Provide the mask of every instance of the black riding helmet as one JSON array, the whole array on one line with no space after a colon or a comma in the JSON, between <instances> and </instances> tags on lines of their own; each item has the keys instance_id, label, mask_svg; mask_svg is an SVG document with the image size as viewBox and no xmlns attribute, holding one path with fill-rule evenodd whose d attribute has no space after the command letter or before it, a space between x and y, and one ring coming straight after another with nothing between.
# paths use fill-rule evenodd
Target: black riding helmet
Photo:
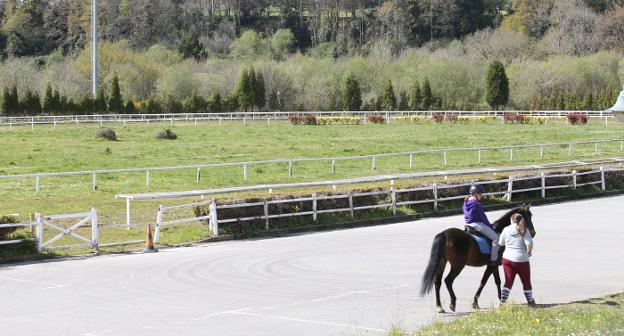
<instances>
[{"instance_id":1,"label":"black riding helmet","mask_svg":"<svg viewBox=\"0 0 624 336\"><path fill-rule=\"evenodd\" d=\"M475 184L471 186L469 192L471 195L478 194L484 194L485 192L485 190L481 185Z\"/></svg>"}]
</instances>

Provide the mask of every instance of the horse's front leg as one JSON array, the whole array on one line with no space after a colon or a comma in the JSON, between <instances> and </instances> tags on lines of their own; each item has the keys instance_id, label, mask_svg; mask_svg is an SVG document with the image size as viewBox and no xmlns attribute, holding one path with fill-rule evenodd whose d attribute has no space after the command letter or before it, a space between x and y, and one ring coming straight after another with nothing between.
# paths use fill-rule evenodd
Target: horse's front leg
<instances>
[{"instance_id":1,"label":"horse's front leg","mask_svg":"<svg viewBox=\"0 0 624 336\"><path fill-rule=\"evenodd\" d=\"M492 272L494 275L495 282L497 287L497 295L500 302L501 298L501 280L498 266L492 270Z\"/></svg>"},{"instance_id":2,"label":"horse's front leg","mask_svg":"<svg viewBox=\"0 0 624 336\"><path fill-rule=\"evenodd\" d=\"M493 273L493 271L492 267L486 267L486 269L482 278L481 281L479 288L474 297L473 304L473 309L477 310L480 309L478 302L478 301L483 289L487 283L491 274ZM499 293L499 297L500 299L500 295ZM500 294L500 289L499 292Z\"/></svg>"}]
</instances>

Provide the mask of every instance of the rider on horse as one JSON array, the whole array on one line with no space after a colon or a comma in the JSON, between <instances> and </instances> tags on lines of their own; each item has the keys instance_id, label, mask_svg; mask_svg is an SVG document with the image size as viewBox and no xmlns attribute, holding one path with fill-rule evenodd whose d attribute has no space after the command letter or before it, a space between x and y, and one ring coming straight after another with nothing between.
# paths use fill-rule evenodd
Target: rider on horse
<instances>
[{"instance_id":1,"label":"rider on horse","mask_svg":"<svg viewBox=\"0 0 624 336\"><path fill-rule=\"evenodd\" d=\"M480 202L485 192L483 187L475 184L470 187L470 196L465 199L463 206L463 210L466 226L475 230L492 241L492 245L490 259L490 266L498 266L498 252L499 248L498 235L493 229L492 225L485 214Z\"/></svg>"}]
</instances>

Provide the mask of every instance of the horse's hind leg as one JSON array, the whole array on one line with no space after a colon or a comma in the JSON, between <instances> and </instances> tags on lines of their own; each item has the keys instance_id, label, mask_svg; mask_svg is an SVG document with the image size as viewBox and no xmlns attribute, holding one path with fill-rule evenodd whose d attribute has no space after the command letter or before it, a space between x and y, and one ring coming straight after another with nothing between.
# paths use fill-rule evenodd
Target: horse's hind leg
<instances>
[{"instance_id":1,"label":"horse's hind leg","mask_svg":"<svg viewBox=\"0 0 624 336\"><path fill-rule=\"evenodd\" d=\"M474 297L473 304L473 309L480 309L478 302L478 300L481 294L483 289L487 283L491 274L492 274L492 268L490 267L486 267L486 269L482 278L481 281L479 288Z\"/></svg>"},{"instance_id":2,"label":"horse's hind leg","mask_svg":"<svg viewBox=\"0 0 624 336\"><path fill-rule=\"evenodd\" d=\"M437 312L440 313L445 313L444 309L442 307L440 296L440 291L442 279L446 262L443 263L445 264L441 264L438 268L436 273L434 285L435 285L436 302Z\"/></svg>"},{"instance_id":3,"label":"horse's hind leg","mask_svg":"<svg viewBox=\"0 0 624 336\"><path fill-rule=\"evenodd\" d=\"M497 267L492 270L493 276L494 274L495 283L497 287L497 293L499 301L501 300L501 281L499 272L498 267Z\"/></svg>"},{"instance_id":4,"label":"horse's hind leg","mask_svg":"<svg viewBox=\"0 0 624 336\"><path fill-rule=\"evenodd\" d=\"M459 264L461 265L452 265L449 273L445 279L445 283L448 290L451 298L450 309L451 311L455 312L456 306L456 296L453 290L452 286L455 279L460 273L463 269L464 268L464 264Z\"/></svg>"}]
</instances>

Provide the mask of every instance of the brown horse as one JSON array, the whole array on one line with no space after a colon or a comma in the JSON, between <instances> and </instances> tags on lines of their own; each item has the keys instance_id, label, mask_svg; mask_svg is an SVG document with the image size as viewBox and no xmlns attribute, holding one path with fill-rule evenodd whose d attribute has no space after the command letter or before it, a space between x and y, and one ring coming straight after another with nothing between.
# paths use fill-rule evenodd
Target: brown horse
<instances>
[{"instance_id":1,"label":"brown horse","mask_svg":"<svg viewBox=\"0 0 624 336\"><path fill-rule=\"evenodd\" d=\"M452 228L444 231L435 236L432 247L430 259L423 277L421 291L421 297L430 292L435 283L436 303L438 313L444 313L440 299L440 288L443 275L447 262L451 265L451 269L444 281L451 297L450 310L454 312L456 307L456 296L452 287L454 281L466 265L476 267L481 267L489 264L490 254L482 254L475 240L468 232L456 228ZM532 237L536 234L532 221L532 214L530 210L530 204L525 204L509 211L498 220L493 223L493 229L500 235L503 229L511 224L511 216L517 213L524 217ZM499 301L501 297L501 282L498 267L487 267L482 278L479 288L474 297L473 308L479 309L478 300L481 293L490 276L494 275ZM499 265L501 261L502 246L499 255Z\"/></svg>"}]
</instances>

